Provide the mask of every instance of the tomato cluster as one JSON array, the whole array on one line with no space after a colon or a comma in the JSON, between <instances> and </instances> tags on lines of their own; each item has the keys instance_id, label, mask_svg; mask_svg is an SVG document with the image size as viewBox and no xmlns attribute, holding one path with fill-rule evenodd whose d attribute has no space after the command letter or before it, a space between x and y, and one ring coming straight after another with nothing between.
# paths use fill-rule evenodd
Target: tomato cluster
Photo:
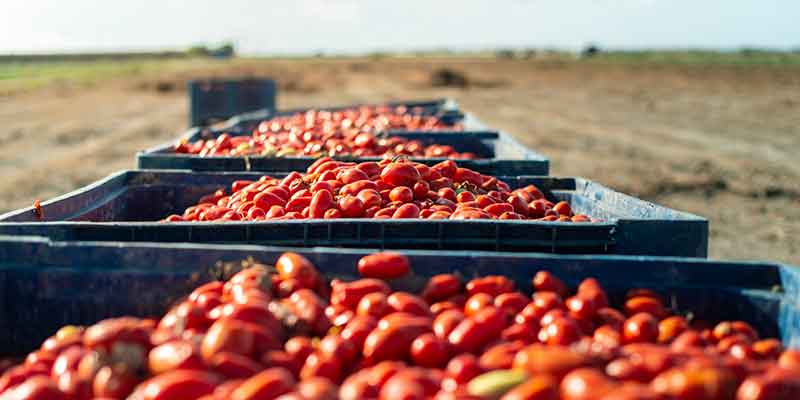
<instances>
[{"instance_id":1,"label":"tomato cluster","mask_svg":"<svg viewBox=\"0 0 800 400\"><path fill-rule=\"evenodd\" d=\"M201 221L277 220L317 218L379 218L470 219L533 220L571 222L591 222L591 218L581 214L574 214L569 204L563 201L556 203L547 200L541 191L533 185L513 190L504 182L466 168L460 168L453 160L447 160L430 167L404 159L357 163L333 160L326 157L318 160L308 168L307 173L292 172L282 179L265 176L256 181L237 181L232 184L230 196L223 189L203 197L197 205L187 208L182 215L172 215L166 218L166 222Z\"/></svg>"},{"instance_id":2,"label":"tomato cluster","mask_svg":"<svg viewBox=\"0 0 800 400\"><path fill-rule=\"evenodd\" d=\"M285 156L343 156L366 157L405 155L417 157L470 159L477 157L471 153L459 153L452 146L433 144L428 146L417 140L408 140L401 137L381 137L376 135L389 130L431 131L436 130L461 130L460 125L448 125L441 122L437 117L420 115L420 110L413 109L409 111L403 106L392 109L388 107L365 107L340 111L310 111L286 117L277 117L261 122L250 136L231 136L225 133L214 139L177 143L174 152L204 156L232 156L255 155L280 157Z\"/></svg>"},{"instance_id":3,"label":"tomato cluster","mask_svg":"<svg viewBox=\"0 0 800 400\"><path fill-rule=\"evenodd\" d=\"M783 349L780 340L762 339L747 322L729 321L712 324L673 314L656 291L632 289L621 307L611 308L606 290L594 279L585 279L573 292L554 275L541 270L532 278L533 296L523 294L504 276L485 276L464 282L455 274L432 276L418 294L393 290L392 286L407 286L414 281L408 258L396 253L377 253L360 259L357 267L362 278L354 281L326 280L309 260L295 253L284 253L273 267L256 264L237 273L226 282L210 282L197 288L159 320L124 317L102 321L87 328L66 326L49 338L20 365L8 369L0 379L0 397L15 399L120 399L143 400L196 399L306 399L494 399L611 400L634 399L800 399L800 351Z\"/></svg>"}]
</instances>

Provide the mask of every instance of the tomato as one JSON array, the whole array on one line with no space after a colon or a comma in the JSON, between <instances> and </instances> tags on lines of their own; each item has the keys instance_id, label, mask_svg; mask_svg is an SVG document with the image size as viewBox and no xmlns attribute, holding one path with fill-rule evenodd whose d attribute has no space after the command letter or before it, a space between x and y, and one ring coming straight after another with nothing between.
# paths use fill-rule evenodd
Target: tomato
<instances>
[{"instance_id":1,"label":"tomato","mask_svg":"<svg viewBox=\"0 0 800 400\"><path fill-rule=\"evenodd\" d=\"M545 319L542 320L542 327L538 335L539 341L552 345L568 345L578 341L582 336L581 329L577 322L573 319L568 317L558 317L549 323L545 323Z\"/></svg>"},{"instance_id":2,"label":"tomato","mask_svg":"<svg viewBox=\"0 0 800 400\"><path fill-rule=\"evenodd\" d=\"M259 373L246 380L232 392L230 398L233 400L244 400L273 399L283 394L291 392L294 387L296 382L293 376L286 370L282 368L270 368Z\"/></svg>"},{"instance_id":3,"label":"tomato","mask_svg":"<svg viewBox=\"0 0 800 400\"><path fill-rule=\"evenodd\" d=\"M356 311L357 315L366 316L372 316L376 318L380 318L394 311L388 302L388 297L386 294L379 292L374 292L365 295L360 301Z\"/></svg>"},{"instance_id":4,"label":"tomato","mask_svg":"<svg viewBox=\"0 0 800 400\"><path fill-rule=\"evenodd\" d=\"M86 330L83 337L83 344L91 349L99 349L110 350L113 343L117 342L136 343L144 346L148 345L151 328L146 328L140 325L138 319L128 317L118 318L105 320L93 325Z\"/></svg>"},{"instance_id":5,"label":"tomato","mask_svg":"<svg viewBox=\"0 0 800 400\"><path fill-rule=\"evenodd\" d=\"M658 319L664 318L667 313L661 301L655 298L647 296L637 296L628 299L625 303L624 308L627 315L633 315L642 312L648 313Z\"/></svg>"},{"instance_id":6,"label":"tomato","mask_svg":"<svg viewBox=\"0 0 800 400\"><path fill-rule=\"evenodd\" d=\"M178 369L203 369L204 365L202 357L198 348L192 342L181 340L176 340L154 347L150 352L148 356L148 367L151 373L155 374L159 374Z\"/></svg>"},{"instance_id":7,"label":"tomato","mask_svg":"<svg viewBox=\"0 0 800 400\"><path fill-rule=\"evenodd\" d=\"M589 298L578 295L565 299L565 307L569 310L570 314L576 318L591 319L594 317L596 310L596 304Z\"/></svg>"},{"instance_id":8,"label":"tomato","mask_svg":"<svg viewBox=\"0 0 800 400\"><path fill-rule=\"evenodd\" d=\"M393 162L382 169L380 176L381 180L393 186L404 186L412 188L417 181L421 179L419 172L411 163L397 162Z\"/></svg>"},{"instance_id":9,"label":"tomato","mask_svg":"<svg viewBox=\"0 0 800 400\"><path fill-rule=\"evenodd\" d=\"M520 313L524 315L528 315L537 319L541 319L546 313L552 310L561 310L565 308L564 304L559 295L553 292L543 291L534 293L532 297L532 302L527 305Z\"/></svg>"},{"instance_id":10,"label":"tomato","mask_svg":"<svg viewBox=\"0 0 800 400\"><path fill-rule=\"evenodd\" d=\"M59 390L65 394L67 398L80 400L92 398L92 393L93 389L91 383L87 380L81 378L77 371L71 370L52 378L56 383Z\"/></svg>"},{"instance_id":11,"label":"tomato","mask_svg":"<svg viewBox=\"0 0 800 400\"><path fill-rule=\"evenodd\" d=\"M711 367L701 367L699 368L677 368L669 370L659 375L652 381L651 386L657 393L674 398L685 399L727 399L734 398L736 387L735 377L725 370Z\"/></svg>"},{"instance_id":12,"label":"tomato","mask_svg":"<svg viewBox=\"0 0 800 400\"><path fill-rule=\"evenodd\" d=\"M53 363L50 373L51 377L55 378L70 371L76 371L79 363L82 358L87 352L81 345L73 345L60 353Z\"/></svg>"},{"instance_id":13,"label":"tomato","mask_svg":"<svg viewBox=\"0 0 800 400\"><path fill-rule=\"evenodd\" d=\"M513 367L523 369L534 375L539 374L548 374L560 380L564 375L573 370L588 365L591 361L584 355L564 346L551 346L540 344L533 344L524 348L516 354L513 365Z\"/></svg>"},{"instance_id":14,"label":"tomato","mask_svg":"<svg viewBox=\"0 0 800 400\"><path fill-rule=\"evenodd\" d=\"M645 342L653 342L657 341L659 334L658 322L651 314L645 313L637 313L626 320L623 329L623 338L626 343Z\"/></svg>"},{"instance_id":15,"label":"tomato","mask_svg":"<svg viewBox=\"0 0 800 400\"><path fill-rule=\"evenodd\" d=\"M426 181L422 180L414 184L413 189L413 199L420 201L427 199L431 193L430 186ZM434 195L435 198L435 192Z\"/></svg>"},{"instance_id":16,"label":"tomato","mask_svg":"<svg viewBox=\"0 0 800 400\"><path fill-rule=\"evenodd\" d=\"M456 168L455 172L452 176L453 181L461 183L466 182L476 185L480 186L483 182L483 177L478 173L474 171L468 169L462 168Z\"/></svg>"},{"instance_id":17,"label":"tomato","mask_svg":"<svg viewBox=\"0 0 800 400\"><path fill-rule=\"evenodd\" d=\"M477 278L472 280L467 283L466 288L469 295L473 295L477 293L485 293L493 296L497 296L503 293L513 292L514 288L514 282L503 276L496 276L488 276L481 278Z\"/></svg>"},{"instance_id":18,"label":"tomato","mask_svg":"<svg viewBox=\"0 0 800 400\"><path fill-rule=\"evenodd\" d=\"M529 214L529 205L521 196L517 195L513 195L506 198L506 203L510 205L513 209L513 211L522 216L527 218Z\"/></svg>"},{"instance_id":19,"label":"tomato","mask_svg":"<svg viewBox=\"0 0 800 400\"><path fill-rule=\"evenodd\" d=\"M381 252L362 257L358 262L358 271L360 275L368 278L389 279L397 278L406 275L410 272L410 263L407 257L401 254L392 252Z\"/></svg>"},{"instance_id":20,"label":"tomato","mask_svg":"<svg viewBox=\"0 0 800 400\"><path fill-rule=\"evenodd\" d=\"M706 345L705 341L697 331L689 330L678 335L672 342L670 346L673 350L681 352L685 351L691 348L698 348L702 347Z\"/></svg>"},{"instance_id":21,"label":"tomato","mask_svg":"<svg viewBox=\"0 0 800 400\"><path fill-rule=\"evenodd\" d=\"M429 316L430 312L428 304L420 298L411 294L403 292L395 292L387 297L387 302L392 309L396 312L408 313L423 316Z\"/></svg>"},{"instance_id":22,"label":"tomato","mask_svg":"<svg viewBox=\"0 0 800 400\"><path fill-rule=\"evenodd\" d=\"M547 375L535 375L527 380L526 382L516 386L502 396L499 400L559 400L559 394L557 389L558 383L551 377Z\"/></svg>"},{"instance_id":23,"label":"tomato","mask_svg":"<svg viewBox=\"0 0 800 400\"><path fill-rule=\"evenodd\" d=\"M607 307L604 307L597 309L594 319L595 324L599 326L602 325L608 325L614 329L619 331L621 330L626 318L622 313L615 309Z\"/></svg>"},{"instance_id":24,"label":"tomato","mask_svg":"<svg viewBox=\"0 0 800 400\"><path fill-rule=\"evenodd\" d=\"M354 183L360 181L369 179L369 176L364 172L358 169L354 168L350 168L342 171L337 175L337 179L341 181L342 183L347 184Z\"/></svg>"},{"instance_id":25,"label":"tomato","mask_svg":"<svg viewBox=\"0 0 800 400\"><path fill-rule=\"evenodd\" d=\"M579 368L567 374L563 379L560 386L561 390L561 398L565 400L589 400L598 399L611 391L615 388L615 384L601 372L592 368Z\"/></svg>"},{"instance_id":26,"label":"tomato","mask_svg":"<svg viewBox=\"0 0 800 400\"><path fill-rule=\"evenodd\" d=\"M315 293L309 289L301 289L291 294L286 304L290 309L296 318L306 324L315 334L324 334L330 327L331 323L325 315L325 304L321 298Z\"/></svg>"},{"instance_id":27,"label":"tomato","mask_svg":"<svg viewBox=\"0 0 800 400\"><path fill-rule=\"evenodd\" d=\"M323 355L336 360L342 364L346 365L353 361L357 356L360 349L357 349L354 343L345 339L338 335L331 335L329 334L321 340L318 347L318 351Z\"/></svg>"},{"instance_id":28,"label":"tomato","mask_svg":"<svg viewBox=\"0 0 800 400\"><path fill-rule=\"evenodd\" d=\"M363 296L369 293L378 292L389 294L390 290L387 284L381 280L369 278L366 278L347 283L341 282L332 284L331 304L343 306L354 310Z\"/></svg>"},{"instance_id":29,"label":"tomato","mask_svg":"<svg viewBox=\"0 0 800 400\"><path fill-rule=\"evenodd\" d=\"M297 279L301 286L305 288L316 288L320 281L320 276L315 266L306 258L299 254L290 252L286 252L281 255L276 262L275 266L279 274L282 279Z\"/></svg>"},{"instance_id":30,"label":"tomato","mask_svg":"<svg viewBox=\"0 0 800 400\"><path fill-rule=\"evenodd\" d=\"M308 207L309 211L309 218L323 218L326 211L336 206L333 196L329 190L324 189L318 191L314 194Z\"/></svg>"},{"instance_id":31,"label":"tomato","mask_svg":"<svg viewBox=\"0 0 800 400\"><path fill-rule=\"evenodd\" d=\"M127 397L134 389L139 381L132 370L124 364L118 364L113 366L105 366L99 369L94 378L92 386L94 396L98 397L123 398ZM168 397L151 397L154 399L165 399ZM158 376L166 376L167 374Z\"/></svg>"},{"instance_id":32,"label":"tomato","mask_svg":"<svg viewBox=\"0 0 800 400\"><path fill-rule=\"evenodd\" d=\"M244 322L232 319L221 319L212 324L205 336L202 342L201 349L201 354L206 361L210 360L217 354L224 352L229 352L248 356L252 354L255 346L253 333Z\"/></svg>"},{"instance_id":33,"label":"tomato","mask_svg":"<svg viewBox=\"0 0 800 400\"><path fill-rule=\"evenodd\" d=\"M59 389L55 383L46 377L42 376L33 376L11 390L7 392L10 396L4 396L10 399L31 400L68 400L67 395Z\"/></svg>"},{"instance_id":34,"label":"tomato","mask_svg":"<svg viewBox=\"0 0 800 400\"><path fill-rule=\"evenodd\" d=\"M447 376L451 378L456 382L460 384L466 383L476 376L480 375L483 371L479 364L478 360L474 355L465 353L466 354L461 354L454 357L449 361L445 369Z\"/></svg>"},{"instance_id":35,"label":"tomato","mask_svg":"<svg viewBox=\"0 0 800 400\"><path fill-rule=\"evenodd\" d=\"M465 318L464 313L458 309L453 309L451 310L446 310L437 315L433 323L433 330L435 334L441 338L447 338L456 326L460 324Z\"/></svg>"},{"instance_id":36,"label":"tomato","mask_svg":"<svg viewBox=\"0 0 800 400\"><path fill-rule=\"evenodd\" d=\"M300 378L304 380L313 377L323 377L335 382L340 380L342 372L343 361L329 355L319 352L315 352L309 355L300 371Z\"/></svg>"},{"instance_id":37,"label":"tomato","mask_svg":"<svg viewBox=\"0 0 800 400\"><path fill-rule=\"evenodd\" d=\"M800 397L800 379L794 377L782 376L782 374L768 373L762 376L752 376L744 380L738 388L736 395L737 400L755 400L778 399L794 399Z\"/></svg>"},{"instance_id":38,"label":"tomato","mask_svg":"<svg viewBox=\"0 0 800 400\"><path fill-rule=\"evenodd\" d=\"M462 284L459 278L452 274L442 274L434 276L429 279L422 293L423 298L430 303L432 303L446 299L461 292L462 288Z\"/></svg>"},{"instance_id":39,"label":"tomato","mask_svg":"<svg viewBox=\"0 0 800 400\"><path fill-rule=\"evenodd\" d=\"M341 213L344 218L357 218L363 216L365 210L364 203L360 199L356 197L351 195L346 196L342 197L338 200L338 206Z\"/></svg>"},{"instance_id":40,"label":"tomato","mask_svg":"<svg viewBox=\"0 0 800 400\"><path fill-rule=\"evenodd\" d=\"M297 390L304 400L338 400L338 387L329 379L322 377L313 377L300 381L297 387Z\"/></svg>"},{"instance_id":41,"label":"tomato","mask_svg":"<svg viewBox=\"0 0 800 400\"><path fill-rule=\"evenodd\" d=\"M618 328L611 325L602 325L594 330L593 335L593 339L597 342L601 343L606 346L610 348L614 348L618 347L623 343L622 336Z\"/></svg>"},{"instance_id":42,"label":"tomato","mask_svg":"<svg viewBox=\"0 0 800 400\"><path fill-rule=\"evenodd\" d=\"M363 348L366 338L377 326L378 322L374 317L368 316L357 316L350 320L341 332L341 337L346 340L352 342L357 349Z\"/></svg>"},{"instance_id":43,"label":"tomato","mask_svg":"<svg viewBox=\"0 0 800 400\"><path fill-rule=\"evenodd\" d=\"M525 342L519 341L511 341L509 342L503 342L487 348L479 358L479 363L483 370L504 370L512 368L514 358L517 352L527 345Z\"/></svg>"},{"instance_id":44,"label":"tomato","mask_svg":"<svg viewBox=\"0 0 800 400\"><path fill-rule=\"evenodd\" d=\"M414 198L414 192L409 187L403 186L399 186L392 189L389 193L389 199L392 201L396 201L400 202L405 203L411 202Z\"/></svg>"},{"instance_id":45,"label":"tomato","mask_svg":"<svg viewBox=\"0 0 800 400\"><path fill-rule=\"evenodd\" d=\"M484 293L476 293L468 298L465 304L464 309L464 313L466 316L470 316L476 313L485 307L494 303L494 299L491 295Z\"/></svg>"},{"instance_id":46,"label":"tomato","mask_svg":"<svg viewBox=\"0 0 800 400\"><path fill-rule=\"evenodd\" d=\"M396 219L401 219L418 218L420 215L420 210L418 206L412 203L407 203L397 208L392 215L391 218Z\"/></svg>"},{"instance_id":47,"label":"tomato","mask_svg":"<svg viewBox=\"0 0 800 400\"><path fill-rule=\"evenodd\" d=\"M426 398L425 387L422 383L415 379L408 377L403 374L398 373L391 377L383 386L380 392L379 400L392 400L396 399L411 400L423 400Z\"/></svg>"},{"instance_id":48,"label":"tomato","mask_svg":"<svg viewBox=\"0 0 800 400\"><path fill-rule=\"evenodd\" d=\"M281 332L280 323L271 312L267 303L253 300L248 302L240 303L228 303L219 306L209 312L209 316L218 322L222 319L228 319L241 321L267 328L276 336L280 336Z\"/></svg>"},{"instance_id":49,"label":"tomato","mask_svg":"<svg viewBox=\"0 0 800 400\"><path fill-rule=\"evenodd\" d=\"M254 197L253 202L254 206L263 210L269 210L273 206L286 206L286 201L277 195L273 193L264 191L258 194Z\"/></svg>"},{"instance_id":50,"label":"tomato","mask_svg":"<svg viewBox=\"0 0 800 400\"><path fill-rule=\"evenodd\" d=\"M515 323L504 329L501 333L501 338L510 341L518 341L526 343L531 343L538 340L538 331L540 328L538 323L533 322L531 323Z\"/></svg>"},{"instance_id":51,"label":"tomato","mask_svg":"<svg viewBox=\"0 0 800 400\"><path fill-rule=\"evenodd\" d=\"M450 346L448 341L431 333L426 333L414 339L411 345L410 353L412 358L417 365L434 368L435 367L442 367L448 362L450 355Z\"/></svg>"},{"instance_id":52,"label":"tomato","mask_svg":"<svg viewBox=\"0 0 800 400\"><path fill-rule=\"evenodd\" d=\"M499 336L501 332L506 326L506 318L504 312L492 306L488 306L481 310L477 313L459 323L448 336L449 341L457 351L464 352L475 352L490 341Z\"/></svg>"},{"instance_id":53,"label":"tomato","mask_svg":"<svg viewBox=\"0 0 800 400\"><path fill-rule=\"evenodd\" d=\"M362 370L351 375L343 382L339 390L338 395L341 400L350 400L373 399L378 397L378 389L376 386L369 383L369 370Z\"/></svg>"},{"instance_id":54,"label":"tomato","mask_svg":"<svg viewBox=\"0 0 800 400\"><path fill-rule=\"evenodd\" d=\"M670 343L682 333L689 328L688 323L685 318L678 316L674 316L663 319L659 322L658 329L659 332L657 341L660 343Z\"/></svg>"},{"instance_id":55,"label":"tomato","mask_svg":"<svg viewBox=\"0 0 800 400\"><path fill-rule=\"evenodd\" d=\"M290 199L285 206L285 210L289 212L296 211L294 212L299 212L306 208L310 206L312 200L312 196L301 196Z\"/></svg>"},{"instance_id":56,"label":"tomato","mask_svg":"<svg viewBox=\"0 0 800 400\"><path fill-rule=\"evenodd\" d=\"M739 334L746 336L751 341L758 339L758 336L754 329L747 323L740 321L723 321L715 326L712 332L713 338L718 341L728 336Z\"/></svg>"},{"instance_id":57,"label":"tomato","mask_svg":"<svg viewBox=\"0 0 800 400\"><path fill-rule=\"evenodd\" d=\"M411 329L396 325L391 325L384 329L375 329L365 338L363 349L363 357L371 362L375 362L387 360L401 360L405 358L415 337L422 333L422 331Z\"/></svg>"}]
</instances>

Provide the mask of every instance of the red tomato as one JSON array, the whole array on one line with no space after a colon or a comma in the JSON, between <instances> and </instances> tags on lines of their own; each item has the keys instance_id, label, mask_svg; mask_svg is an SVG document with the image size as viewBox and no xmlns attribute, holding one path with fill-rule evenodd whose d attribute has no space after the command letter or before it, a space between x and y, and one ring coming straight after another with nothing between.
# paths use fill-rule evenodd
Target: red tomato
<instances>
[{"instance_id":1,"label":"red tomato","mask_svg":"<svg viewBox=\"0 0 800 400\"><path fill-rule=\"evenodd\" d=\"M338 202L338 206L341 213L343 217L348 218L356 218L361 217L364 213L365 208L363 202L358 198L354 196L349 195L340 198Z\"/></svg>"},{"instance_id":2,"label":"red tomato","mask_svg":"<svg viewBox=\"0 0 800 400\"><path fill-rule=\"evenodd\" d=\"M202 342L201 349L201 354L205 360L210 360L217 354L224 352L230 352L247 356L252 355L254 348L254 335L244 322L232 319L222 319L211 325Z\"/></svg>"},{"instance_id":3,"label":"red tomato","mask_svg":"<svg viewBox=\"0 0 800 400\"><path fill-rule=\"evenodd\" d=\"M367 278L390 279L397 278L406 275L410 272L410 263L407 257L401 254L392 252L381 252L362 257L358 263L358 268L359 274Z\"/></svg>"},{"instance_id":4,"label":"red tomato","mask_svg":"<svg viewBox=\"0 0 800 400\"><path fill-rule=\"evenodd\" d=\"M198 347L189 341L180 340L176 340L154 347L150 352L148 358L148 366L151 373L155 374L159 374L178 369L203 369L204 364Z\"/></svg>"},{"instance_id":5,"label":"red tomato","mask_svg":"<svg viewBox=\"0 0 800 400\"><path fill-rule=\"evenodd\" d=\"M385 166L380 175L382 181L394 186L405 186L411 188L421 178L417 169L411 163L395 162Z\"/></svg>"},{"instance_id":6,"label":"red tomato","mask_svg":"<svg viewBox=\"0 0 800 400\"><path fill-rule=\"evenodd\" d=\"M313 196L309 205L309 218L323 218L326 211L336 206L333 196L329 190L324 189L316 192Z\"/></svg>"},{"instance_id":7,"label":"red tomato","mask_svg":"<svg viewBox=\"0 0 800 400\"><path fill-rule=\"evenodd\" d=\"M418 337L412 342L410 351L412 359L417 365L434 368L437 367L442 367L448 362L450 355L450 346L447 340L430 333L426 333Z\"/></svg>"},{"instance_id":8,"label":"red tomato","mask_svg":"<svg viewBox=\"0 0 800 400\"><path fill-rule=\"evenodd\" d=\"M502 331L506 326L506 317L504 312L492 306L488 306L477 313L458 324L448 336L449 341L457 351L464 352L475 352L495 338L499 336Z\"/></svg>"},{"instance_id":9,"label":"red tomato","mask_svg":"<svg viewBox=\"0 0 800 400\"><path fill-rule=\"evenodd\" d=\"M275 266L279 274L282 279L297 279L300 285L305 288L316 288L320 281L320 276L315 266L306 258L299 254L290 252L286 252L281 255L276 262Z\"/></svg>"},{"instance_id":10,"label":"red tomato","mask_svg":"<svg viewBox=\"0 0 800 400\"><path fill-rule=\"evenodd\" d=\"M33 376L6 393L9 399L32 400L67 400L69 397L57 387L56 383L44 376Z\"/></svg>"},{"instance_id":11,"label":"red tomato","mask_svg":"<svg viewBox=\"0 0 800 400\"><path fill-rule=\"evenodd\" d=\"M462 284L460 280L456 275L450 274L442 274L440 275L435 275L429 279L422 293L423 298L430 303L444 300L461 292L462 288Z\"/></svg>"},{"instance_id":12,"label":"red tomato","mask_svg":"<svg viewBox=\"0 0 800 400\"><path fill-rule=\"evenodd\" d=\"M233 400L244 400L273 399L283 394L288 393L294 388L296 381L289 371L282 368L270 368L259 373L246 380L232 392L230 398Z\"/></svg>"}]
</instances>

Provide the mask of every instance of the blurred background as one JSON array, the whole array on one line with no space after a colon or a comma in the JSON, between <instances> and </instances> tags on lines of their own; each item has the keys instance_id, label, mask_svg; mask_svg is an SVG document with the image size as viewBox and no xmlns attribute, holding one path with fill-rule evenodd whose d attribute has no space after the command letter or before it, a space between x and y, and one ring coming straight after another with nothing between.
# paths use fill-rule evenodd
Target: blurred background
<instances>
[{"instance_id":1,"label":"blurred background","mask_svg":"<svg viewBox=\"0 0 800 400\"><path fill-rule=\"evenodd\" d=\"M73 190L117 170L134 167L134 152L173 139L187 126L186 80L198 77L270 77L279 81L278 108L449 97L490 125L507 131L525 144L551 158L553 175L584 176L626 193L708 217L711 223L710 255L716 258L771 258L800 264L800 111L800 2L789 0L762 2L742 0L595 0L402 1L308 0L281 2L139 0L135 3L42 0L35 2L4 2L0 16L0 209L0 213Z\"/></svg>"}]
</instances>

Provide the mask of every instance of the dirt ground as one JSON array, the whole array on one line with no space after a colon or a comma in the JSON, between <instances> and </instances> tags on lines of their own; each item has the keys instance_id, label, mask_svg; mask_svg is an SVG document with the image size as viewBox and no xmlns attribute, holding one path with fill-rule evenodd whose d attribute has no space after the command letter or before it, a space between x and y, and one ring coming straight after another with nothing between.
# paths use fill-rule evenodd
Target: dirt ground
<instances>
[{"instance_id":1,"label":"dirt ground","mask_svg":"<svg viewBox=\"0 0 800 400\"><path fill-rule=\"evenodd\" d=\"M62 81L46 87L0 97L0 119L5 127L0 133L0 211L30 205L34 198L47 199L87 184L114 171L134 167L134 152L172 139L186 126L188 104L182 82L194 76L229 75L272 76L280 81L279 107L290 107L450 96L491 126L508 131L525 144L552 158L552 175L587 177L619 190L678 209L703 215L711 220L711 256L715 258L773 259L800 264L800 161L800 68L792 66L721 66L608 63L563 60L427 59L378 59L237 60L151 74L121 77L90 85ZM445 66L461 73L468 79L466 87L432 87L431 73Z\"/></svg>"}]
</instances>

